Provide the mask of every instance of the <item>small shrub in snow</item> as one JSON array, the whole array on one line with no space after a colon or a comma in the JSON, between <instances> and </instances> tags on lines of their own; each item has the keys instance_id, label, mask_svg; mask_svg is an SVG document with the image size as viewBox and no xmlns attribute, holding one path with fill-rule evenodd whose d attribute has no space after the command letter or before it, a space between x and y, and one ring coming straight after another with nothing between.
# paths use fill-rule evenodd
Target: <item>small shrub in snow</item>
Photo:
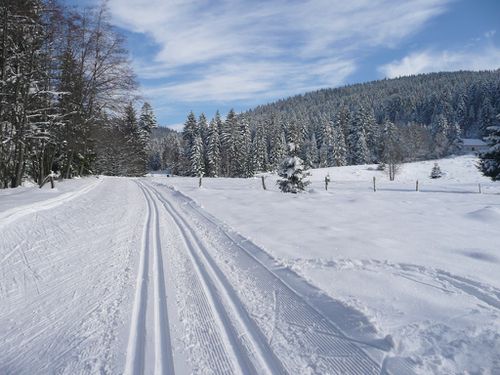
<instances>
[{"instance_id":1,"label":"small shrub in snow","mask_svg":"<svg viewBox=\"0 0 500 375\"><path fill-rule=\"evenodd\" d=\"M434 179L442 177L443 174L438 164L439 163L434 163L434 165L431 172L430 177Z\"/></svg>"},{"instance_id":2,"label":"small shrub in snow","mask_svg":"<svg viewBox=\"0 0 500 375\"><path fill-rule=\"evenodd\" d=\"M289 155L282 162L278 171L278 175L283 179L276 181L281 191L287 193L297 193L305 190L305 188L310 182L304 179L311 174L305 171L303 160L297 156L297 151L294 143L289 143Z\"/></svg>"}]
</instances>

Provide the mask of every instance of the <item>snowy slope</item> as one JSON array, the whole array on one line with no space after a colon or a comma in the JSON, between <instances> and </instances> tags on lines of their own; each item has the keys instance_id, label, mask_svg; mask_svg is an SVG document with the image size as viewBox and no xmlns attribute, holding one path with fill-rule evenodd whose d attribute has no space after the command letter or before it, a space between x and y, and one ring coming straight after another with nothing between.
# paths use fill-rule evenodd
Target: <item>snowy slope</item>
<instances>
[{"instance_id":1,"label":"snowy slope","mask_svg":"<svg viewBox=\"0 0 500 375\"><path fill-rule=\"evenodd\" d=\"M264 249L284 265L297 272L321 289L365 314L378 330L380 336L391 335L396 343L391 355L411 358L421 373L500 372L500 232L500 184L491 182L479 174L475 167L476 159L471 155L439 160L444 177L434 181L428 177L435 161L418 162L405 165L393 183L381 172L375 171L373 166L358 166L312 170L310 193L295 196L279 193L274 184L275 176L267 176L268 191L262 191L260 179L204 179L202 189L198 189L196 179L156 177L158 183L174 187L194 199L206 210ZM324 191L323 180L327 172L333 181L328 192ZM372 190L372 176L377 178L377 193ZM420 191L415 191L415 179L419 179ZM478 193L479 182L483 193Z\"/></svg>"}]
</instances>

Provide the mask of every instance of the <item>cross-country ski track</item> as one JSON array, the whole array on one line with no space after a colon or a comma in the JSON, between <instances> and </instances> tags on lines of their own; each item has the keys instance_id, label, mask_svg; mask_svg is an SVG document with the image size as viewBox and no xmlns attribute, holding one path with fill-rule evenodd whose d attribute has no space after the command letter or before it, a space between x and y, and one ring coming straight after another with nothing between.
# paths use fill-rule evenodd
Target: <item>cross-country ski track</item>
<instances>
[{"instance_id":1,"label":"cross-country ski track","mask_svg":"<svg viewBox=\"0 0 500 375\"><path fill-rule=\"evenodd\" d=\"M0 225L0 374L58 373L63 374L103 373L108 374L396 374L412 373L410 362L391 355L391 340L380 337L362 314L331 298L276 261L267 253L207 213L186 196L151 179L103 178L101 183L91 185L70 200L54 200L60 205L51 210L42 202L35 204L31 214L9 213L9 221Z\"/></svg>"}]
</instances>

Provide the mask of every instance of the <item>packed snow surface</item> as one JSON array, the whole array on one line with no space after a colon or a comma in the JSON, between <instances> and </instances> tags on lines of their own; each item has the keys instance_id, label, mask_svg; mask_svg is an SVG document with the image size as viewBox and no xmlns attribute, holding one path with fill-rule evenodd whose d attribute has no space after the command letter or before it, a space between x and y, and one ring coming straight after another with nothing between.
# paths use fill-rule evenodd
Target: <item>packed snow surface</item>
<instances>
[{"instance_id":1,"label":"packed snow surface","mask_svg":"<svg viewBox=\"0 0 500 375\"><path fill-rule=\"evenodd\" d=\"M90 178L57 183L56 189L29 187L0 191L0 374L141 374L313 374L500 373L500 185L483 178L476 170L474 157L466 156L438 160L444 177L434 180L428 178L435 161L405 164L393 183L372 165L313 170L307 193L283 195L276 186L277 175L266 175L267 190L263 190L260 177L249 179L203 179L202 188L198 188L198 179L160 176L141 178ZM323 186L326 174L332 179L326 192Z\"/></svg>"},{"instance_id":2,"label":"packed snow surface","mask_svg":"<svg viewBox=\"0 0 500 375\"><path fill-rule=\"evenodd\" d=\"M500 373L500 184L492 182L477 171L475 157L467 155L437 161L444 175L438 179L429 178L435 160L404 164L393 182L373 165L318 169L313 170L308 193L294 195L280 193L275 183L276 175L266 176L267 191L263 191L260 179L204 179L202 189L190 178L155 178L161 183L171 186L193 198L202 207L263 249L280 262L335 298L363 313L382 336L391 335L395 345L388 355L412 358L419 373ZM326 192L323 181L328 173L331 181ZM378 190L373 192L373 176ZM416 180L420 188L416 192Z\"/></svg>"}]
</instances>

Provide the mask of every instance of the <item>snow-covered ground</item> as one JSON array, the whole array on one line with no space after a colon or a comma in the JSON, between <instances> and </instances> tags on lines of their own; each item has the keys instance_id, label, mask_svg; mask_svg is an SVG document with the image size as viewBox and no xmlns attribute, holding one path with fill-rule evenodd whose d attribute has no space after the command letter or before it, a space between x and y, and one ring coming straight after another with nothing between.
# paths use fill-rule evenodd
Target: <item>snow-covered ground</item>
<instances>
[{"instance_id":1,"label":"snow-covered ground","mask_svg":"<svg viewBox=\"0 0 500 375\"><path fill-rule=\"evenodd\" d=\"M289 195L278 192L272 174L266 178L267 191L262 190L260 179L204 179L202 188L198 189L198 181L190 178L154 178L159 183L171 186L192 198L206 210L264 249L283 265L295 271L334 298L342 301L365 314L381 335L392 335L395 345L389 354L414 359L418 372L426 373L500 373L500 183L494 183L480 175L475 166L477 161L472 155L438 160L444 177L434 180L428 178L434 161L405 164L393 183L373 166L356 166L313 170L309 194ZM324 191L324 177L328 173L332 180L328 191ZM377 193L371 186L376 175ZM415 191L417 178L420 192ZM480 183L482 194L478 193Z\"/></svg>"},{"instance_id":2,"label":"snow-covered ground","mask_svg":"<svg viewBox=\"0 0 500 375\"><path fill-rule=\"evenodd\" d=\"M204 179L200 190L197 179L158 176L141 179L117 178L90 178L58 183L56 189L31 187L0 191L0 374L135 374L139 373L214 374L327 374L500 373L500 185L480 176L470 155L438 161L445 176L437 181L428 179L433 161L405 165L393 183L371 165L314 170L309 193L296 195L277 192L274 175L266 176L267 190L262 190L260 179ZM323 179L329 172L332 182L325 192ZM372 190L372 176L377 177L377 193ZM420 191L415 191L415 179L419 179Z\"/></svg>"}]
</instances>

